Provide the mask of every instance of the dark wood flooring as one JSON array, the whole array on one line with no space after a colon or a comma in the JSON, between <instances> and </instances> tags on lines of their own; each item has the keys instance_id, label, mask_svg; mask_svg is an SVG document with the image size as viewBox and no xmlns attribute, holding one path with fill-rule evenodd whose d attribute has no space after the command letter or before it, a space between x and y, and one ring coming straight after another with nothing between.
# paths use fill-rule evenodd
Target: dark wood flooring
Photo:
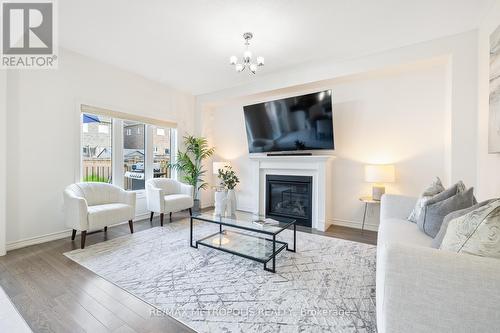
<instances>
[{"instance_id":1,"label":"dark wood flooring","mask_svg":"<svg viewBox=\"0 0 500 333\"><path fill-rule=\"evenodd\" d=\"M191 332L193 331L171 317L152 315L153 307L69 259L63 253L80 247L80 238L78 234L74 242L67 238L11 251L5 256L0 258L0 283L26 321L34 332L156 332ZM332 226L324 233L302 228L297 230L322 234L334 237L376 245L376 232L353 229L345 227ZM107 233L99 232L87 235L86 246L129 234L129 226L125 224L107 229ZM148 220L134 222L135 233L159 225L159 220L157 216L151 224ZM187 218L187 213L178 213L173 215L173 222Z\"/></svg>"}]
</instances>

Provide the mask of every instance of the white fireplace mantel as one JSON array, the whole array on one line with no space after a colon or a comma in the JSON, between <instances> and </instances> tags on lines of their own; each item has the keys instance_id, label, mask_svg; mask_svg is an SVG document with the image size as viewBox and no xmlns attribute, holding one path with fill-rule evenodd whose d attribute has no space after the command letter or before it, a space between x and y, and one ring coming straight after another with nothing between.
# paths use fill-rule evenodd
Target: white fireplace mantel
<instances>
[{"instance_id":1,"label":"white fireplace mantel","mask_svg":"<svg viewBox=\"0 0 500 333\"><path fill-rule=\"evenodd\" d=\"M324 231L328 228L332 215L331 208L332 193L331 189L332 179L332 163L335 157L331 155L289 156L279 156L251 155L250 158L252 162L252 176L256 192L254 196L254 211L264 216L265 212L265 207L266 175L312 176L313 180L312 189L312 227L317 230Z\"/></svg>"}]
</instances>

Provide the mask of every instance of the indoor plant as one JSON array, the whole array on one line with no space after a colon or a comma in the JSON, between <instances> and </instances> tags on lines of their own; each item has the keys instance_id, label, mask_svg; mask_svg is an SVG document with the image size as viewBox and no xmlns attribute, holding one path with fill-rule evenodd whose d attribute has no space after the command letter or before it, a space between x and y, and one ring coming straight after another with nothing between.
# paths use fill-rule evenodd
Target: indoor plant
<instances>
[{"instance_id":1,"label":"indoor plant","mask_svg":"<svg viewBox=\"0 0 500 333\"><path fill-rule=\"evenodd\" d=\"M218 169L218 178L221 180L221 184L227 192L226 199L226 213L231 216L235 215L236 207L236 197L234 189L240 181L239 180L231 166L227 166L223 169Z\"/></svg>"},{"instance_id":2,"label":"indoor plant","mask_svg":"<svg viewBox=\"0 0 500 333\"><path fill-rule=\"evenodd\" d=\"M200 203L199 194L201 189L205 189L208 185L203 178L205 171L202 164L203 160L209 158L215 152L215 148L209 146L206 138L200 137L195 137L191 135L187 135L183 137L183 141L185 149L184 151L179 150L177 154L177 158L175 163L170 163L168 166L183 173L181 179L188 184L193 186L194 190L193 196L194 200L194 204L193 211L200 211Z\"/></svg>"}]
</instances>

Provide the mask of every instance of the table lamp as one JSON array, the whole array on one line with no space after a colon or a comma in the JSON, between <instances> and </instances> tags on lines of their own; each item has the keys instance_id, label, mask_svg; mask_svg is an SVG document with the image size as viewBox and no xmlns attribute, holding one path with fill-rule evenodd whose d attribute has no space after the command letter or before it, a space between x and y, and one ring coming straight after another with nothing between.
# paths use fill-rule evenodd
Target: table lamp
<instances>
[{"instance_id":1,"label":"table lamp","mask_svg":"<svg viewBox=\"0 0 500 333\"><path fill-rule=\"evenodd\" d=\"M372 196L373 200L379 201L385 192L385 187L382 185L385 183L391 183L395 181L395 170L394 165L365 165L365 181L367 182L374 183L372 190Z\"/></svg>"}]
</instances>

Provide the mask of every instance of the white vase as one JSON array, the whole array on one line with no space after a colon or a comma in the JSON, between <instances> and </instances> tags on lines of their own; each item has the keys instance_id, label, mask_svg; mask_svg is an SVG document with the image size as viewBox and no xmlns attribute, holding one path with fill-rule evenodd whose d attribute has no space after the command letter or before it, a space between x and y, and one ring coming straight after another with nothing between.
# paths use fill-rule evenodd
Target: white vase
<instances>
[{"instance_id":1,"label":"white vase","mask_svg":"<svg viewBox=\"0 0 500 333\"><path fill-rule=\"evenodd\" d=\"M231 189L227 191L226 200L226 216L231 216L231 217L236 215L236 197L234 189Z\"/></svg>"},{"instance_id":2,"label":"white vase","mask_svg":"<svg viewBox=\"0 0 500 333\"><path fill-rule=\"evenodd\" d=\"M224 214L226 203L226 199L227 195L225 191L216 191L215 194L215 208L214 213L216 216L220 216Z\"/></svg>"}]
</instances>

